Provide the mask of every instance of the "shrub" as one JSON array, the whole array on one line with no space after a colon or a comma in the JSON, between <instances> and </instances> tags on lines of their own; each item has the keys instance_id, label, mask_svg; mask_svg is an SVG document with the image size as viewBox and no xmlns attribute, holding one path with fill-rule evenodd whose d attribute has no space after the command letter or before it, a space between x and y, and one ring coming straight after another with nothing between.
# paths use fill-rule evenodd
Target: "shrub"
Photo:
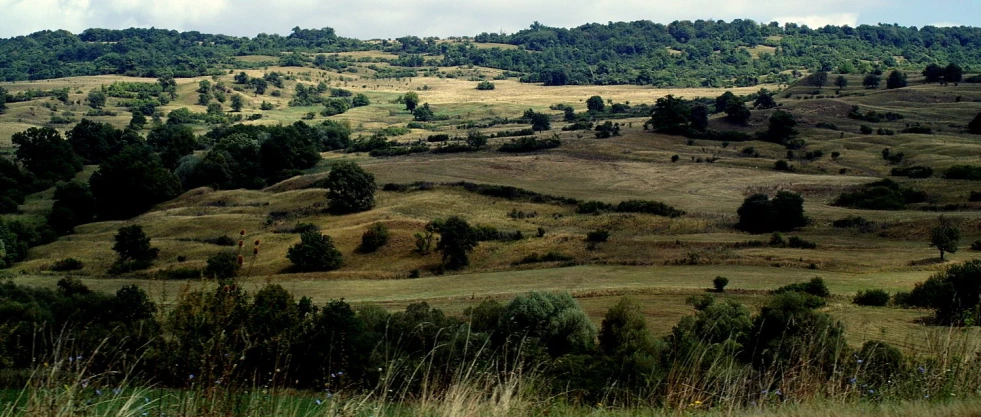
<instances>
[{"instance_id":1,"label":"shrub","mask_svg":"<svg viewBox=\"0 0 981 417\"><path fill-rule=\"evenodd\" d=\"M817 245L815 243L808 241L796 236L791 236L787 242L787 246L791 248L806 249L816 249Z\"/></svg>"},{"instance_id":2,"label":"shrub","mask_svg":"<svg viewBox=\"0 0 981 417\"><path fill-rule=\"evenodd\" d=\"M746 198L741 206L737 211L739 222L735 227L751 233L763 233L777 231L789 231L805 225L807 220L804 215L803 198L798 194L780 190L772 200L766 194L756 194Z\"/></svg>"},{"instance_id":3,"label":"shrub","mask_svg":"<svg viewBox=\"0 0 981 417\"><path fill-rule=\"evenodd\" d=\"M381 223L374 223L363 233L361 245L359 248L361 252L368 253L374 252L376 251L387 243L389 238L389 233L387 227Z\"/></svg>"},{"instance_id":4,"label":"shrub","mask_svg":"<svg viewBox=\"0 0 981 417\"><path fill-rule=\"evenodd\" d=\"M660 202L644 200L628 200L619 203L614 210L619 213L641 213L675 218L683 215L686 213L669 205Z\"/></svg>"},{"instance_id":5,"label":"shrub","mask_svg":"<svg viewBox=\"0 0 981 417\"><path fill-rule=\"evenodd\" d=\"M609 231L605 230L595 230L587 233L586 237L586 241L592 243L599 243L608 241L610 235Z\"/></svg>"},{"instance_id":6,"label":"shrub","mask_svg":"<svg viewBox=\"0 0 981 417\"><path fill-rule=\"evenodd\" d=\"M50 268L52 271L63 272L80 270L84 267L83 262L74 258L67 258L55 262Z\"/></svg>"},{"instance_id":7,"label":"shrub","mask_svg":"<svg viewBox=\"0 0 981 417\"><path fill-rule=\"evenodd\" d=\"M608 203L597 201L587 201L578 203L576 212L579 214L597 214L603 211L611 211L615 208L613 205Z\"/></svg>"},{"instance_id":8,"label":"shrub","mask_svg":"<svg viewBox=\"0 0 981 417\"><path fill-rule=\"evenodd\" d=\"M870 126L866 125L861 125L860 128L860 133L868 135L873 133L873 129Z\"/></svg>"},{"instance_id":9,"label":"shrub","mask_svg":"<svg viewBox=\"0 0 981 417\"><path fill-rule=\"evenodd\" d=\"M830 296L830 293L821 277L816 277L807 282L791 284L779 288L773 291L776 294L780 294L790 292L799 292L819 297L826 298Z\"/></svg>"},{"instance_id":10,"label":"shrub","mask_svg":"<svg viewBox=\"0 0 981 417\"><path fill-rule=\"evenodd\" d=\"M871 290L859 291L853 299L853 303L862 306L886 306L890 299L889 293L880 289L869 289Z\"/></svg>"},{"instance_id":11,"label":"shrub","mask_svg":"<svg viewBox=\"0 0 981 417\"><path fill-rule=\"evenodd\" d=\"M483 81L477 84L476 89L479 90L493 90L496 88L495 87L494 83L487 81Z\"/></svg>"},{"instance_id":12,"label":"shrub","mask_svg":"<svg viewBox=\"0 0 981 417\"><path fill-rule=\"evenodd\" d=\"M725 291L725 287L729 284L729 278L718 276L713 279L713 286L716 291L721 293Z\"/></svg>"},{"instance_id":13,"label":"shrub","mask_svg":"<svg viewBox=\"0 0 981 417\"><path fill-rule=\"evenodd\" d=\"M555 148L561 145L561 140L557 138L552 138L539 140L534 137L522 137L524 138L512 139L510 143L506 143L498 148L498 152L515 153L533 152L548 149Z\"/></svg>"},{"instance_id":14,"label":"shrub","mask_svg":"<svg viewBox=\"0 0 981 417\"><path fill-rule=\"evenodd\" d=\"M881 387L891 383L894 378L906 373L907 364L902 352L898 349L884 342L878 341L866 341L857 354L858 358L861 362L860 375L863 381L873 386L877 386Z\"/></svg>"},{"instance_id":15,"label":"shrub","mask_svg":"<svg viewBox=\"0 0 981 417\"><path fill-rule=\"evenodd\" d=\"M880 181L867 184L855 191L842 193L833 205L860 209L879 210L901 210L906 208L908 204L919 203L926 200L926 193L902 186L888 178Z\"/></svg>"},{"instance_id":16,"label":"shrub","mask_svg":"<svg viewBox=\"0 0 981 417\"><path fill-rule=\"evenodd\" d=\"M515 297L501 312L495 336L504 338L513 337L513 346L521 346L523 350L529 346L539 346L545 349L551 357L555 358L572 353L584 353L594 349L597 333L596 329L584 311L568 293L557 294L553 293L534 292Z\"/></svg>"},{"instance_id":17,"label":"shrub","mask_svg":"<svg viewBox=\"0 0 981 417\"><path fill-rule=\"evenodd\" d=\"M301 234L301 242L290 247L287 253L287 257L294 265L296 269L303 272L322 271L329 271L337 269L342 265L343 261L342 254L334 245L330 236L322 235L318 232L314 231L306 231Z\"/></svg>"},{"instance_id":18,"label":"shrub","mask_svg":"<svg viewBox=\"0 0 981 417\"><path fill-rule=\"evenodd\" d=\"M912 166L908 167L901 167L893 168L890 174L893 176L905 176L911 178L928 178L934 175L934 171L932 168L923 166Z\"/></svg>"},{"instance_id":19,"label":"shrub","mask_svg":"<svg viewBox=\"0 0 981 417\"><path fill-rule=\"evenodd\" d=\"M207 265L203 272L206 277L220 279L225 279L234 277L241 266L238 261L238 257L236 253L229 251L224 251L210 256L207 260Z\"/></svg>"},{"instance_id":20,"label":"shrub","mask_svg":"<svg viewBox=\"0 0 981 417\"><path fill-rule=\"evenodd\" d=\"M972 180L977 181L981 180L981 166L965 165L953 165L944 172L944 178L949 179L955 179Z\"/></svg>"},{"instance_id":21,"label":"shrub","mask_svg":"<svg viewBox=\"0 0 981 417\"><path fill-rule=\"evenodd\" d=\"M341 162L332 166L325 182L325 187L329 189L327 195L330 211L336 214L345 214L366 211L374 207L374 195L376 188L375 180L373 175L365 171L357 164L353 162Z\"/></svg>"},{"instance_id":22,"label":"shrub","mask_svg":"<svg viewBox=\"0 0 981 417\"><path fill-rule=\"evenodd\" d=\"M789 164L786 160L777 160L774 164L774 169L778 171L793 171L792 167Z\"/></svg>"},{"instance_id":23,"label":"shrub","mask_svg":"<svg viewBox=\"0 0 981 417\"><path fill-rule=\"evenodd\" d=\"M972 241L970 248L974 251L981 251L981 240L977 240L973 242Z\"/></svg>"},{"instance_id":24,"label":"shrub","mask_svg":"<svg viewBox=\"0 0 981 417\"><path fill-rule=\"evenodd\" d=\"M981 323L981 284L981 260L972 260L959 265L954 265L943 271L932 276L925 281L915 285L909 296L902 300L904 305L930 308L934 309L937 321L944 324L965 325L976 325Z\"/></svg>"}]
</instances>

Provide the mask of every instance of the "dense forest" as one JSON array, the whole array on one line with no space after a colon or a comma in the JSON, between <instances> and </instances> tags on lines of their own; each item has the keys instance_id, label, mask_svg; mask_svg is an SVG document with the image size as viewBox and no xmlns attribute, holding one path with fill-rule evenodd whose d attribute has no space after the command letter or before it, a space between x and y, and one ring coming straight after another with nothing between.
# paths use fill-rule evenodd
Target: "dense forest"
<instances>
[{"instance_id":1,"label":"dense forest","mask_svg":"<svg viewBox=\"0 0 981 417\"><path fill-rule=\"evenodd\" d=\"M887 67L922 67L927 64L954 62L962 66L981 65L981 28L961 27L941 28L930 26L919 28L894 25L828 26L814 29L790 23L783 25L738 19L731 22L705 20L673 22L667 25L644 21L590 24L571 29L546 27L536 22L527 29L509 35L482 33L474 37L454 38L456 42L411 36L377 42L338 37L331 28L312 30L296 28L288 36L261 34L251 38L157 29L90 29L78 34L62 31L44 31L21 37L0 40L0 81L32 80L84 75L113 74L153 77L165 76L186 77L211 74L244 64L236 56L261 55L280 57L278 62L255 63L342 69L344 64L310 55L359 50L383 50L400 55L387 61L394 66L411 67L476 65L503 69L527 82L541 82L547 85L582 84L630 84L672 86L749 86L765 81L789 81L790 75L782 72L798 70L864 73ZM519 48L478 48L473 42L511 44ZM415 74L410 69L397 74Z\"/></svg>"}]
</instances>

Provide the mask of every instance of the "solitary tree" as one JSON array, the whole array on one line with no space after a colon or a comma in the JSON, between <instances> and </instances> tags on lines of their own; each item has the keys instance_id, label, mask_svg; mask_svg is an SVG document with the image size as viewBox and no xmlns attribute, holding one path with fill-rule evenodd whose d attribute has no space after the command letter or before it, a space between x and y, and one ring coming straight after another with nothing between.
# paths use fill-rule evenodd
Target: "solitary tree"
<instances>
[{"instance_id":1,"label":"solitary tree","mask_svg":"<svg viewBox=\"0 0 981 417\"><path fill-rule=\"evenodd\" d=\"M87 99L89 106L95 109L99 109L106 105L107 97L105 93L98 89L94 89L87 94Z\"/></svg>"},{"instance_id":2,"label":"solitary tree","mask_svg":"<svg viewBox=\"0 0 981 417\"><path fill-rule=\"evenodd\" d=\"M655 132L671 134L680 134L685 132L689 127L691 112L685 100L681 98L675 98L672 94L667 96L657 99L650 120L644 125L650 125Z\"/></svg>"},{"instance_id":3,"label":"solitary tree","mask_svg":"<svg viewBox=\"0 0 981 417\"><path fill-rule=\"evenodd\" d=\"M476 234L469 224L463 219L457 216L452 216L445 221L438 224L438 230L440 237L436 249L442 253L442 258L444 263L447 268L452 270L459 269L468 265L469 261L468 254L474 250L478 243Z\"/></svg>"},{"instance_id":4,"label":"solitary tree","mask_svg":"<svg viewBox=\"0 0 981 417\"><path fill-rule=\"evenodd\" d=\"M922 74L925 78L925 82L929 83L936 82L940 81L944 74L944 69L935 63L931 63L923 70Z\"/></svg>"},{"instance_id":5,"label":"solitary tree","mask_svg":"<svg viewBox=\"0 0 981 417\"><path fill-rule=\"evenodd\" d=\"M117 262L113 265L113 269L118 272L125 272L135 270L144 269L150 266L152 261L156 259L159 253L159 249L151 247L150 243L151 239L145 234L141 226L137 225L132 225L119 228L114 238L115 242L112 248L118 255Z\"/></svg>"},{"instance_id":6,"label":"solitary tree","mask_svg":"<svg viewBox=\"0 0 981 417\"><path fill-rule=\"evenodd\" d=\"M375 179L373 175L363 170L360 166L353 162L341 162L333 166L325 182L325 187L328 188L327 196L330 211L336 214L345 214L366 211L374 207L374 194L376 187Z\"/></svg>"},{"instance_id":7,"label":"solitary tree","mask_svg":"<svg viewBox=\"0 0 981 417\"><path fill-rule=\"evenodd\" d=\"M244 104L244 102L242 96L238 94L234 94L231 98L231 107L233 112L240 112Z\"/></svg>"},{"instance_id":8,"label":"solitary tree","mask_svg":"<svg viewBox=\"0 0 981 417\"><path fill-rule=\"evenodd\" d=\"M893 70L890 74L887 79L887 89L893 89L902 88L907 86L907 79L906 74L898 70Z\"/></svg>"},{"instance_id":9,"label":"solitary tree","mask_svg":"<svg viewBox=\"0 0 981 417\"><path fill-rule=\"evenodd\" d=\"M863 86L868 89L874 89L878 88L881 82L881 76L874 74L868 74L863 80Z\"/></svg>"},{"instance_id":10,"label":"solitary tree","mask_svg":"<svg viewBox=\"0 0 981 417\"><path fill-rule=\"evenodd\" d=\"M420 99L417 93L413 92L409 92L404 95L403 98L407 111L413 111L418 106Z\"/></svg>"},{"instance_id":11,"label":"solitary tree","mask_svg":"<svg viewBox=\"0 0 981 417\"><path fill-rule=\"evenodd\" d=\"M958 64L950 63L944 70L943 76L945 83L958 83L962 80L963 74L963 70Z\"/></svg>"},{"instance_id":12,"label":"solitary tree","mask_svg":"<svg viewBox=\"0 0 981 417\"><path fill-rule=\"evenodd\" d=\"M524 113L530 120L532 127L533 131L545 131L551 129L549 114L536 112L529 110Z\"/></svg>"},{"instance_id":13,"label":"solitary tree","mask_svg":"<svg viewBox=\"0 0 981 417\"><path fill-rule=\"evenodd\" d=\"M287 253L287 257L294 265L296 269L303 272L322 271L329 271L337 269L342 265L343 261L342 254L334 245L330 236L321 235L319 231L311 230L301 233L301 242L290 247Z\"/></svg>"},{"instance_id":14,"label":"solitary tree","mask_svg":"<svg viewBox=\"0 0 981 417\"><path fill-rule=\"evenodd\" d=\"M754 107L760 109L768 109L776 107L777 105L773 97L773 94L764 88L759 91L758 96L754 103Z\"/></svg>"},{"instance_id":15,"label":"solitary tree","mask_svg":"<svg viewBox=\"0 0 981 417\"><path fill-rule=\"evenodd\" d=\"M827 84L828 78L828 73L824 71L819 71L810 75L809 78L811 84L819 88L823 88Z\"/></svg>"},{"instance_id":16,"label":"solitary tree","mask_svg":"<svg viewBox=\"0 0 981 417\"><path fill-rule=\"evenodd\" d=\"M944 256L946 252L953 253L957 253L957 247L960 237L960 230L950 219L941 215L938 219L937 225L931 229L931 242L930 246L938 249L940 253L940 257L941 261L945 260Z\"/></svg>"},{"instance_id":17,"label":"solitary tree","mask_svg":"<svg viewBox=\"0 0 981 417\"><path fill-rule=\"evenodd\" d=\"M839 92L843 89L847 87L848 83L847 79L843 76L840 75L836 78L834 83L836 87L838 87Z\"/></svg>"},{"instance_id":18,"label":"solitary tree","mask_svg":"<svg viewBox=\"0 0 981 417\"><path fill-rule=\"evenodd\" d=\"M588 111L592 113L593 112L602 112L605 108L605 104L601 96L595 95L588 99L586 103Z\"/></svg>"}]
</instances>

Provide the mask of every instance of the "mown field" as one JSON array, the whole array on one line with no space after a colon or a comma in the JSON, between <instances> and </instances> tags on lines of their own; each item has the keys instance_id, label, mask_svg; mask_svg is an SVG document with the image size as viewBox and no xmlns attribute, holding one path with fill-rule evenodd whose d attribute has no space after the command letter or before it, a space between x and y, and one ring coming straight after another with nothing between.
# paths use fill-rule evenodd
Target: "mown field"
<instances>
[{"instance_id":1,"label":"mown field","mask_svg":"<svg viewBox=\"0 0 981 417\"><path fill-rule=\"evenodd\" d=\"M322 162L303 176L258 191L195 189L132 220L94 223L76 227L76 233L32 250L29 259L1 273L19 283L51 287L63 274L47 271L55 261L73 256L86 264L76 275L94 289L109 291L136 282L165 305L184 287L213 284L173 277L202 268L208 256L225 249L204 240L246 232L245 241L261 240L261 251L240 271L241 280L255 287L271 281L320 303L333 299L379 303L393 310L421 300L456 314L486 298L502 299L532 290L571 292L596 322L624 294L640 299L654 332L661 336L693 309L684 302L691 295L704 294L716 275L730 278L729 295L751 306L759 305L767 289L822 276L837 298L826 309L845 324L852 345L879 338L908 349L929 349L931 339L950 331L923 324L929 311L858 307L849 302L856 291L872 288L903 292L945 267L927 236L939 213L927 210L870 211L836 207L831 204L842 192L888 175L892 166L880 157L883 147L907 154L906 165L927 165L939 172L953 165L981 163L981 138L962 133L967 122L981 110L981 85L941 86L912 83L902 90L864 90L859 76L851 76L846 89L798 87L778 91L778 103L796 116L808 150L824 150L824 156L814 160L792 159L793 172L773 170L775 160L787 158L784 147L764 142L727 143L653 134L644 129L645 117L620 119L622 136L596 140L590 132L562 132L561 114L549 106L566 103L583 112L587 98L596 95L616 103L649 104L668 94L690 98L719 96L722 89L663 89L635 86L544 86L522 84L513 79L495 80L494 91L475 90L476 79L500 76L500 71L481 68L438 68L440 76L393 79L372 79L373 71L360 63L353 71L341 73L281 66L246 71L251 77L275 70L290 76L279 97L245 94L244 114L263 113L261 124L292 123L316 107L288 107L295 84L321 82L367 95L373 103L330 118L348 123L356 136L411 122L412 116L393 100L411 90L448 119L429 129L415 129L393 139L409 143L435 133L467 134L456 126L466 121L485 122L498 117L517 118L528 108L553 114L553 130L539 136L557 135L564 143L557 149L515 156L494 151L505 139L491 139L488 148L475 153L374 158L359 153L324 153ZM378 184L420 182L449 183L461 181L518 187L544 194L614 203L634 198L664 202L688 213L678 219L633 213L577 214L575 206L487 197L449 186L410 192L379 191L375 210L347 216L325 214L325 190L310 186L340 160L354 160L375 175ZM810 225L791 234L816 243L817 249L776 248L752 243L768 241L769 235L751 235L733 229L737 209L747 195L780 190L802 193ZM453 215L504 231L522 231L523 239L511 242L482 242L471 256L472 264L459 274L437 276L438 254L416 254L413 235L434 219ZM10 153L10 135L68 111L77 120L85 113L84 97L91 89L117 81L155 81L103 76L2 84L9 92L69 87L71 105L44 99L12 104L0 120L0 148ZM959 204L958 210L943 212L961 227L960 251L950 255L946 264L981 258L967 247L981 236L981 204L966 201L971 191L981 191L981 183L936 178L896 181L927 192L930 205ZM334 239L346 259L341 270L327 273L291 273L285 253L300 238L289 230L298 223L312 223ZM162 252L150 271L116 277L106 274L116 255L110 248L117 228L139 223ZM894 136L859 134L860 121L847 118L855 104L863 111L898 112L906 118L874 125L897 132ZM361 254L355 250L365 229L377 221L388 226L392 241L377 253ZM165 113L183 106L202 113L194 92L201 79L178 79L178 98L160 109ZM51 190L29 196L17 219L40 218L51 205ZM754 111L748 127L732 127L717 114L709 121L714 129L764 130L771 110ZM875 222L874 230L837 229L830 223L847 216L860 216ZM611 240L588 250L583 235L598 228L611 231ZM570 261L525 263L526 256L562 253ZM932 126L934 134L898 133L910 122ZM119 109L119 115L91 118L123 127L130 115ZM483 129L487 133L528 126L502 125ZM957 331L954 337L977 338L976 330ZM751 94L760 87L733 89L735 94ZM834 123L839 130L818 129L820 122ZM275 110L259 111L262 101L273 103ZM79 176L84 179L97 169L90 165ZM232 73L215 79L232 85ZM46 100L59 110L40 106Z\"/></svg>"}]
</instances>

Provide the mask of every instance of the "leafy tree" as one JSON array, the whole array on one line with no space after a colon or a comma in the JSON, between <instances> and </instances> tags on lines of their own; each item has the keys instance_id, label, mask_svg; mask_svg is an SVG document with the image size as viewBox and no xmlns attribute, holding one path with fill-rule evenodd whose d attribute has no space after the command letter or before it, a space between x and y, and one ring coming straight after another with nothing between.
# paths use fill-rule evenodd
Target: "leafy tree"
<instances>
[{"instance_id":1,"label":"leafy tree","mask_svg":"<svg viewBox=\"0 0 981 417\"><path fill-rule=\"evenodd\" d=\"M199 87L197 90L198 93L205 94L210 94L212 90L212 86L210 81L208 80L202 80L200 81L199 82Z\"/></svg>"},{"instance_id":2,"label":"leafy tree","mask_svg":"<svg viewBox=\"0 0 981 417\"><path fill-rule=\"evenodd\" d=\"M766 194L755 194L746 198L741 206L737 211L739 221L736 227L742 230L752 233L766 233L776 231L788 231L806 225L803 206L803 198L798 194L780 190L772 200Z\"/></svg>"},{"instance_id":3,"label":"leafy tree","mask_svg":"<svg viewBox=\"0 0 981 417\"><path fill-rule=\"evenodd\" d=\"M125 144L141 143L143 139L134 134L127 134L115 128L111 124L96 122L87 119L83 119L67 133L67 140L77 155L87 164L98 164L111 155L118 153Z\"/></svg>"},{"instance_id":4,"label":"leafy tree","mask_svg":"<svg viewBox=\"0 0 981 417\"><path fill-rule=\"evenodd\" d=\"M776 107L777 105L773 97L773 94L764 88L758 92L758 96L754 103L754 107L760 109L768 109Z\"/></svg>"},{"instance_id":5,"label":"leafy tree","mask_svg":"<svg viewBox=\"0 0 981 417\"><path fill-rule=\"evenodd\" d=\"M536 112L530 109L524 113L525 118L529 119L533 130L537 132L538 131L546 131L551 129L549 114Z\"/></svg>"},{"instance_id":6,"label":"leafy tree","mask_svg":"<svg viewBox=\"0 0 981 417\"><path fill-rule=\"evenodd\" d=\"M440 238L437 244L436 249L442 253L442 258L446 267L452 270L459 269L468 265L469 261L468 254L474 250L478 244L477 237L470 225L463 219L457 216L452 216L445 221L439 222L437 230L440 234Z\"/></svg>"},{"instance_id":7,"label":"leafy tree","mask_svg":"<svg viewBox=\"0 0 981 417\"><path fill-rule=\"evenodd\" d=\"M655 132L671 134L680 134L685 132L689 126L691 114L685 99L675 98L672 94L667 96L657 99L650 120L647 122Z\"/></svg>"},{"instance_id":8,"label":"leafy tree","mask_svg":"<svg viewBox=\"0 0 981 417\"><path fill-rule=\"evenodd\" d=\"M887 79L887 89L893 89L902 88L907 86L907 78L905 74L901 71L897 70L893 70L889 75Z\"/></svg>"},{"instance_id":9,"label":"leafy tree","mask_svg":"<svg viewBox=\"0 0 981 417\"><path fill-rule=\"evenodd\" d=\"M100 90L94 89L88 93L87 98L88 105L94 109L99 109L105 106L107 99L106 94Z\"/></svg>"},{"instance_id":10,"label":"leafy tree","mask_svg":"<svg viewBox=\"0 0 981 417\"><path fill-rule=\"evenodd\" d=\"M766 135L769 141L776 143L786 144L790 140L796 137L798 133L795 128L797 124L795 117L791 113L778 110L770 117L768 129Z\"/></svg>"},{"instance_id":11,"label":"leafy tree","mask_svg":"<svg viewBox=\"0 0 981 417\"><path fill-rule=\"evenodd\" d=\"M370 105L371 103L369 99L366 95L362 93L358 93L353 96L351 103L353 107L362 107Z\"/></svg>"},{"instance_id":12,"label":"leafy tree","mask_svg":"<svg viewBox=\"0 0 981 417\"><path fill-rule=\"evenodd\" d=\"M726 115L726 119L733 123L741 125L746 125L751 115L751 112L741 100L737 100L735 101L730 101L725 110Z\"/></svg>"},{"instance_id":13,"label":"leafy tree","mask_svg":"<svg viewBox=\"0 0 981 417\"><path fill-rule=\"evenodd\" d=\"M946 68L945 66L943 75L945 83L958 83L962 80L963 74L963 69L958 65L954 63L950 63Z\"/></svg>"},{"instance_id":14,"label":"leafy tree","mask_svg":"<svg viewBox=\"0 0 981 417\"><path fill-rule=\"evenodd\" d=\"M968 132L974 134L981 134L981 113L977 114L973 119L968 125Z\"/></svg>"},{"instance_id":15,"label":"leafy tree","mask_svg":"<svg viewBox=\"0 0 981 417\"><path fill-rule=\"evenodd\" d=\"M698 103L691 106L690 111L690 127L697 131L703 132L707 130L708 126L708 108L704 104Z\"/></svg>"},{"instance_id":16,"label":"leafy tree","mask_svg":"<svg viewBox=\"0 0 981 417\"><path fill-rule=\"evenodd\" d=\"M717 277L713 279L713 286L716 291L720 293L725 292L725 287L729 284L729 279L725 277L721 276L717 276Z\"/></svg>"},{"instance_id":17,"label":"leafy tree","mask_svg":"<svg viewBox=\"0 0 981 417\"><path fill-rule=\"evenodd\" d=\"M874 74L868 74L863 80L863 86L868 89L874 89L878 88L881 82L881 76Z\"/></svg>"},{"instance_id":18,"label":"leafy tree","mask_svg":"<svg viewBox=\"0 0 981 417\"><path fill-rule=\"evenodd\" d=\"M435 120L435 115L428 103L424 103L422 107L417 107L412 111L414 120L423 122Z\"/></svg>"},{"instance_id":19,"label":"leafy tree","mask_svg":"<svg viewBox=\"0 0 981 417\"><path fill-rule=\"evenodd\" d=\"M303 272L326 271L336 270L342 265L343 261L341 252L335 247L330 236L322 235L317 231L310 230L301 233L301 242L290 247L287 253L287 257L294 265L297 270Z\"/></svg>"},{"instance_id":20,"label":"leafy tree","mask_svg":"<svg viewBox=\"0 0 981 417\"><path fill-rule=\"evenodd\" d=\"M510 338L513 346L526 346L525 341L531 346L542 346L552 358L574 353L586 353L594 348L597 333L595 327L586 314L573 298L567 293L558 294L554 293L534 292L524 295L520 295L511 300L500 315L499 330L494 334L502 345Z\"/></svg>"},{"instance_id":21,"label":"leafy tree","mask_svg":"<svg viewBox=\"0 0 981 417\"><path fill-rule=\"evenodd\" d=\"M0 87L0 114L2 114L6 112L6 98L7 92L4 88Z\"/></svg>"},{"instance_id":22,"label":"leafy tree","mask_svg":"<svg viewBox=\"0 0 981 417\"><path fill-rule=\"evenodd\" d=\"M212 96L211 94L210 94L203 93L198 95L198 97L197 104L203 106L208 106L211 100Z\"/></svg>"},{"instance_id":23,"label":"leafy tree","mask_svg":"<svg viewBox=\"0 0 981 417\"><path fill-rule=\"evenodd\" d=\"M244 103L242 96L238 94L233 94L231 98L231 108L233 112L239 112L242 110Z\"/></svg>"},{"instance_id":24,"label":"leafy tree","mask_svg":"<svg viewBox=\"0 0 981 417\"><path fill-rule=\"evenodd\" d=\"M370 253L376 251L387 243L389 239L389 233L387 228L384 224L377 222L373 224L363 233L361 245L359 249L365 253Z\"/></svg>"},{"instance_id":25,"label":"leafy tree","mask_svg":"<svg viewBox=\"0 0 981 417\"><path fill-rule=\"evenodd\" d=\"M129 126L134 129L142 129L146 125L147 121L145 116L141 112L137 111L133 111L130 122L129 121Z\"/></svg>"},{"instance_id":26,"label":"leafy tree","mask_svg":"<svg viewBox=\"0 0 981 417\"><path fill-rule=\"evenodd\" d=\"M754 318L746 349L741 352L741 356L759 369L798 369L803 366L819 370L828 375L832 373L836 364L840 364L840 353L847 350L843 326L826 313L819 312L814 309L823 304L818 297L797 292L789 292L773 296L762 308L760 313Z\"/></svg>"},{"instance_id":27,"label":"leafy tree","mask_svg":"<svg viewBox=\"0 0 981 417\"><path fill-rule=\"evenodd\" d=\"M848 80L843 75L839 75L835 80L834 85L839 88L837 89L840 91L845 88L846 88L848 84Z\"/></svg>"},{"instance_id":28,"label":"leafy tree","mask_svg":"<svg viewBox=\"0 0 981 417\"><path fill-rule=\"evenodd\" d=\"M105 220L129 218L144 212L155 204L175 198L181 191L181 186L177 177L164 167L158 156L145 146L132 145L125 148L117 155L108 158L92 176L89 182L93 194L96 198L99 218Z\"/></svg>"},{"instance_id":29,"label":"leafy tree","mask_svg":"<svg viewBox=\"0 0 981 417\"><path fill-rule=\"evenodd\" d=\"M655 353L656 340L647 327L647 321L639 303L628 297L624 297L608 310L602 322L598 337L600 351L607 355L624 357L639 353L651 354Z\"/></svg>"},{"instance_id":30,"label":"leafy tree","mask_svg":"<svg viewBox=\"0 0 981 417\"><path fill-rule=\"evenodd\" d=\"M824 71L817 71L809 76L808 80L810 84L819 88L823 88L827 84L828 78L828 73Z\"/></svg>"},{"instance_id":31,"label":"leafy tree","mask_svg":"<svg viewBox=\"0 0 981 417\"><path fill-rule=\"evenodd\" d=\"M144 232L142 226L136 225L132 225L119 228L114 238L115 242L112 248L117 254L117 260L112 269L118 272L124 272L148 268L154 260L158 257L159 249L151 247L151 240Z\"/></svg>"},{"instance_id":32,"label":"leafy tree","mask_svg":"<svg viewBox=\"0 0 981 417\"><path fill-rule=\"evenodd\" d=\"M930 246L939 249L941 262L945 259L944 256L946 252L955 253L959 250L957 246L960 238L960 229L948 218L941 215L938 219L937 225L930 230L931 241Z\"/></svg>"},{"instance_id":33,"label":"leafy tree","mask_svg":"<svg viewBox=\"0 0 981 417\"><path fill-rule=\"evenodd\" d=\"M487 136L483 134L480 130L475 128L473 129L469 129L467 133L467 137L465 140L468 146L474 149L478 150L487 145L488 140Z\"/></svg>"},{"instance_id":34,"label":"leafy tree","mask_svg":"<svg viewBox=\"0 0 981 417\"><path fill-rule=\"evenodd\" d=\"M198 143L191 127L181 124L165 124L152 129L148 135L146 140L147 144L160 153L160 157L165 167L171 169L175 168L182 157L192 154L197 147Z\"/></svg>"},{"instance_id":35,"label":"leafy tree","mask_svg":"<svg viewBox=\"0 0 981 417\"><path fill-rule=\"evenodd\" d=\"M715 105L715 113L720 113L724 112L729 105L729 103L739 101L738 97L730 91L723 92L723 94L716 98Z\"/></svg>"},{"instance_id":36,"label":"leafy tree","mask_svg":"<svg viewBox=\"0 0 981 417\"><path fill-rule=\"evenodd\" d=\"M479 90L486 91L490 90L494 90L496 87L494 83L487 81L483 81L477 84L476 89Z\"/></svg>"},{"instance_id":37,"label":"leafy tree","mask_svg":"<svg viewBox=\"0 0 981 417\"><path fill-rule=\"evenodd\" d=\"M353 162L341 162L332 166L330 171L324 183L324 187L328 189L327 196L330 211L336 214L346 214L367 211L374 207L374 195L376 188L375 178L372 174L365 171L357 164Z\"/></svg>"},{"instance_id":38,"label":"leafy tree","mask_svg":"<svg viewBox=\"0 0 981 417\"><path fill-rule=\"evenodd\" d=\"M95 217L97 210L97 202L87 183L78 180L74 180L67 183L59 183L56 188L54 196L55 201L48 217L48 224L54 231L60 234L71 233L76 225L91 222Z\"/></svg>"},{"instance_id":39,"label":"leafy tree","mask_svg":"<svg viewBox=\"0 0 981 417\"><path fill-rule=\"evenodd\" d=\"M12 142L17 148L15 155L25 168L39 179L48 181L69 180L84 167L81 160L72 148L71 144L63 139L58 131L47 127L40 128L32 127L23 132L15 133L12 137Z\"/></svg>"},{"instance_id":40,"label":"leafy tree","mask_svg":"<svg viewBox=\"0 0 981 417\"><path fill-rule=\"evenodd\" d=\"M208 257L206 266L203 272L205 277L209 278L222 279L233 278L237 273L241 266L238 261L238 255L230 251L223 251Z\"/></svg>"},{"instance_id":41,"label":"leafy tree","mask_svg":"<svg viewBox=\"0 0 981 417\"><path fill-rule=\"evenodd\" d=\"M410 92L403 95L403 99L406 107L406 110L411 112L415 110L419 103L420 99L418 94L414 92Z\"/></svg>"},{"instance_id":42,"label":"leafy tree","mask_svg":"<svg viewBox=\"0 0 981 417\"><path fill-rule=\"evenodd\" d=\"M605 107L605 103L601 96L595 95L589 98L586 102L587 110L592 113L599 113L604 111Z\"/></svg>"},{"instance_id":43,"label":"leafy tree","mask_svg":"<svg viewBox=\"0 0 981 417\"><path fill-rule=\"evenodd\" d=\"M925 78L925 82L929 83L938 82L941 80L944 74L944 68L935 63L931 63L923 70L922 74Z\"/></svg>"}]
</instances>

